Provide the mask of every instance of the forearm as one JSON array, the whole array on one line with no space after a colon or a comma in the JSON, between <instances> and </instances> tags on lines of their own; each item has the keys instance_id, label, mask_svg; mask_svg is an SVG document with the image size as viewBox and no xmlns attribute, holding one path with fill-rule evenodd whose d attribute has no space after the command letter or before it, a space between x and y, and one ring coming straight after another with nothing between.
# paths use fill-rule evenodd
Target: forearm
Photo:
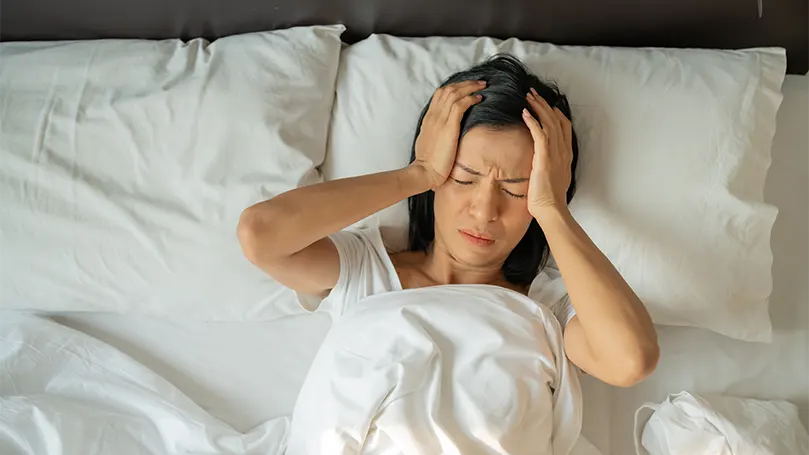
<instances>
[{"instance_id":1,"label":"forearm","mask_svg":"<svg viewBox=\"0 0 809 455\"><path fill-rule=\"evenodd\" d=\"M291 190L246 209L242 214L239 225L240 238L243 232L249 232L251 249L262 256L288 256L300 251L315 242L364 218L413 195L429 190L429 181L420 167L412 166L403 169L330 181Z\"/></svg>"},{"instance_id":2,"label":"forearm","mask_svg":"<svg viewBox=\"0 0 809 455\"><path fill-rule=\"evenodd\" d=\"M657 338L650 316L637 296L604 254L595 245L580 226L566 210L552 210L537 218L547 238L551 251L562 276L591 352L599 361L620 363L625 360L634 361L657 356Z\"/></svg>"}]
</instances>

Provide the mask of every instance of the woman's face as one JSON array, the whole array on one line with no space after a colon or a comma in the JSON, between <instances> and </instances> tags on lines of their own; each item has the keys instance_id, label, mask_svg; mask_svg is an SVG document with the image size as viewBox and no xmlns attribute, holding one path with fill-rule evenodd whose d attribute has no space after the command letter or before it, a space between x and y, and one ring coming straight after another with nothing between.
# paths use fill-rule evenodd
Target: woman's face
<instances>
[{"instance_id":1,"label":"woman's face","mask_svg":"<svg viewBox=\"0 0 809 455\"><path fill-rule=\"evenodd\" d=\"M436 190L434 202L436 239L456 260L471 266L494 266L502 264L527 231L532 218L527 209L528 178L530 174L533 152L533 141L527 128L517 126L496 130L481 126L471 129L459 142L455 165L448 180Z\"/></svg>"}]
</instances>

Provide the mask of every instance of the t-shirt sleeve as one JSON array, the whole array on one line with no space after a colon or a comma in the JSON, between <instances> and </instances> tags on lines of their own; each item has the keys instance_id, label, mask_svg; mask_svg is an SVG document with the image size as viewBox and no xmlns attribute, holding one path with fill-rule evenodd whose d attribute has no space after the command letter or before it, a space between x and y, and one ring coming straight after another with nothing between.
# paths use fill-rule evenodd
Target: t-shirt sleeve
<instances>
[{"instance_id":1,"label":"t-shirt sleeve","mask_svg":"<svg viewBox=\"0 0 809 455\"><path fill-rule=\"evenodd\" d=\"M569 295L565 294L566 295L555 304L550 307L551 311L553 312L563 329L563 331L567 324L576 314L576 312L570 301Z\"/></svg>"},{"instance_id":2,"label":"t-shirt sleeve","mask_svg":"<svg viewBox=\"0 0 809 455\"><path fill-rule=\"evenodd\" d=\"M340 271L338 281L321 304L321 308L327 310L334 316L339 316L365 298L377 293L390 291L393 287L392 273L395 277L395 270L391 270L391 266L378 228L372 227L365 227L355 228L351 227L340 231L329 236L338 251L340 266Z\"/></svg>"},{"instance_id":3,"label":"t-shirt sleeve","mask_svg":"<svg viewBox=\"0 0 809 455\"><path fill-rule=\"evenodd\" d=\"M575 310L571 303L559 270L551 265L543 269L531 284L529 292L529 296L536 301L548 307L552 312L560 324L563 330L567 324L576 314Z\"/></svg>"}]
</instances>

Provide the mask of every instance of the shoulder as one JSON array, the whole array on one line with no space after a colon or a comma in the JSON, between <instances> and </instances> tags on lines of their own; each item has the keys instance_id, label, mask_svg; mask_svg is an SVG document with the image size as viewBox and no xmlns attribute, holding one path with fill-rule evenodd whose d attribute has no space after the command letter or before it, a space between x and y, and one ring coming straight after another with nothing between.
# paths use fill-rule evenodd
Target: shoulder
<instances>
[{"instance_id":1,"label":"shoulder","mask_svg":"<svg viewBox=\"0 0 809 455\"><path fill-rule=\"evenodd\" d=\"M328 236L336 247L340 258L341 267L347 270L341 271L341 275L351 275L365 271L376 271L391 268L390 259L378 228L373 226L351 226Z\"/></svg>"},{"instance_id":2,"label":"shoulder","mask_svg":"<svg viewBox=\"0 0 809 455\"><path fill-rule=\"evenodd\" d=\"M356 227L352 226L329 236L338 252L340 264L339 277L336 284L327 297L341 313L364 298L375 294L397 290L398 280L378 228L374 227Z\"/></svg>"},{"instance_id":3,"label":"shoulder","mask_svg":"<svg viewBox=\"0 0 809 455\"><path fill-rule=\"evenodd\" d=\"M378 249L384 247L379 229L373 226L350 226L328 236L335 244L339 249L338 243L348 246L361 246L365 248Z\"/></svg>"},{"instance_id":4,"label":"shoulder","mask_svg":"<svg viewBox=\"0 0 809 455\"><path fill-rule=\"evenodd\" d=\"M528 296L541 305L551 310L562 327L564 329L569 321L574 317L576 313L570 301L567 290L560 272L554 266L547 266L540 272L531 284L528 292Z\"/></svg>"}]
</instances>

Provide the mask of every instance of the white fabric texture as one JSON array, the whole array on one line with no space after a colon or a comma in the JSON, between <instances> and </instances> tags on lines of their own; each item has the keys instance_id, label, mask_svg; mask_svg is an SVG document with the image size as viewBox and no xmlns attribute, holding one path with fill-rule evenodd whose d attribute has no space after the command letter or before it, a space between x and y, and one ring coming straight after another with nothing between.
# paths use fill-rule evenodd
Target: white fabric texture
<instances>
[{"instance_id":1,"label":"white fabric texture","mask_svg":"<svg viewBox=\"0 0 809 455\"><path fill-rule=\"evenodd\" d=\"M346 308L334 321L306 377L292 415L287 450L288 455L320 453L339 454L420 454L435 453L458 454L569 454L581 433L582 399L577 374L564 353L562 328L551 311L522 294L494 285L446 285L372 294ZM354 283L348 276L348 290L334 289L340 294L363 295L366 283Z\"/></svg>"},{"instance_id":2,"label":"white fabric texture","mask_svg":"<svg viewBox=\"0 0 809 455\"><path fill-rule=\"evenodd\" d=\"M348 228L329 236L338 251L340 259L340 274L337 283L321 304L320 309L338 317L365 298L375 294L394 291L399 291L403 289L382 239L379 229L373 226L365 226L356 228ZM561 275L558 270L552 267L545 267L534 280L529 288L528 296L536 302L549 308L563 328L575 314L575 310L570 303Z\"/></svg>"},{"instance_id":3,"label":"white fabric texture","mask_svg":"<svg viewBox=\"0 0 809 455\"><path fill-rule=\"evenodd\" d=\"M530 293L546 300L539 302L513 291L491 285L449 285L403 290L377 227L343 230L330 236L340 256L339 280L318 309L333 314L333 325L314 360L294 408L287 454L291 455L317 453L407 454L414 453L502 454L535 453L569 454L579 436L582 417L581 393L577 374L564 353L562 321L573 316L560 276L539 275ZM556 314L542 303L546 302L556 309Z\"/></svg>"},{"instance_id":4,"label":"white fabric texture","mask_svg":"<svg viewBox=\"0 0 809 455\"><path fill-rule=\"evenodd\" d=\"M165 379L126 355L90 336L45 319L19 315L0 310L0 416L0 452L4 455L52 455L92 453L98 455L150 454L161 455L205 454L228 455L284 455L290 418L285 415L265 419L240 431L212 416ZM572 455L601 455L584 437L577 439ZM107 314L104 318L123 318L127 316ZM184 321L195 326L212 323ZM167 324L166 320L151 320L156 324ZM221 371L217 374L232 375L233 371ZM73 317L81 318L86 315L72 313ZM217 323L230 325L243 323ZM147 318L134 316L142 321Z\"/></svg>"},{"instance_id":5,"label":"white fabric texture","mask_svg":"<svg viewBox=\"0 0 809 455\"><path fill-rule=\"evenodd\" d=\"M762 195L785 69L784 50L771 48L731 51L565 47L514 40L500 41L487 38L439 38L405 39L376 34L342 51L328 150L321 170L326 180L400 168L408 164L417 118L433 91L444 78L501 51L513 54L522 60L541 78L555 82L570 99L581 151L577 193L571 207L575 217L641 297L657 323L700 327L747 341L767 341L772 337L767 308L772 285L769 239L777 209L762 202ZM402 202L374 216L387 245L395 252L405 248L407 235L407 207Z\"/></svg>"},{"instance_id":6,"label":"white fabric texture","mask_svg":"<svg viewBox=\"0 0 809 455\"><path fill-rule=\"evenodd\" d=\"M100 311L207 320L269 319L298 310L295 296L245 260L235 238L239 213L249 205L296 186L321 181L315 167L323 161L343 26L317 26L226 37L211 43L201 40L111 40L72 42L8 43L0 44L0 192L4 216L0 217L0 304L4 308L68 311Z\"/></svg>"},{"instance_id":7,"label":"white fabric texture","mask_svg":"<svg viewBox=\"0 0 809 455\"><path fill-rule=\"evenodd\" d=\"M270 420L245 433L241 433L212 417L167 381L120 352L88 336L50 321L34 317L15 317L6 312L0 322L0 370L4 379L0 382L0 453L7 455L50 455L73 454L118 455L132 454L175 455L190 454L229 455L283 455L289 419L285 417Z\"/></svg>"},{"instance_id":8,"label":"white fabric texture","mask_svg":"<svg viewBox=\"0 0 809 455\"><path fill-rule=\"evenodd\" d=\"M714 455L780 455L809 453L809 436L799 420L797 406L785 401L766 401L720 396L700 396L685 392L671 395L661 404L647 404L637 410L636 419L635 438L637 455L691 455L695 454ZM642 417L651 412L651 416Z\"/></svg>"},{"instance_id":9,"label":"white fabric texture","mask_svg":"<svg viewBox=\"0 0 809 455\"><path fill-rule=\"evenodd\" d=\"M809 216L809 141L805 126L809 124L809 77L788 75L783 86L785 99L778 113L778 129L773 146L773 165L768 174L766 199L780 208L771 244L775 258L773 273L776 279L771 308L774 328L773 344L744 343L699 329L679 327L657 327L662 356L656 372L639 386L628 389L614 389L586 375L580 377L584 403L582 433L606 454L634 454L633 417L638 407L649 401L661 402L671 391L690 390L698 393L786 400L805 407L809 384L805 379L809 366L809 296L805 276L809 276L808 259L793 252L807 249ZM136 315L70 313L56 319L60 323L109 344L166 379L214 417L244 433L273 418L290 414L309 366L332 320L325 312L256 323L228 322L173 321ZM0 370L1 380L27 381L9 361L10 371ZM7 316L0 310L0 322Z\"/></svg>"},{"instance_id":10,"label":"white fabric texture","mask_svg":"<svg viewBox=\"0 0 809 455\"><path fill-rule=\"evenodd\" d=\"M809 135L807 131L809 120L809 76L787 75L782 88L784 100L779 109L772 151L773 162L768 172L765 201L778 207L779 213L772 232L773 269L774 287L770 302L770 315L773 327L773 343L745 343L699 329L682 327L657 327L661 356L656 371L639 386L626 389L613 388L604 407L610 410L597 416L591 404L598 406L601 394L591 392L590 382L582 380L586 407L583 427L589 437L602 451L618 455L632 454L636 451L632 436L635 411L645 402L662 402L668 394L684 390L694 393L789 401L798 405L804 426L809 427L809 296L809 255L797 253L809 251ZM605 427L612 437L604 437L591 430L593 421L610 422Z\"/></svg>"}]
</instances>

